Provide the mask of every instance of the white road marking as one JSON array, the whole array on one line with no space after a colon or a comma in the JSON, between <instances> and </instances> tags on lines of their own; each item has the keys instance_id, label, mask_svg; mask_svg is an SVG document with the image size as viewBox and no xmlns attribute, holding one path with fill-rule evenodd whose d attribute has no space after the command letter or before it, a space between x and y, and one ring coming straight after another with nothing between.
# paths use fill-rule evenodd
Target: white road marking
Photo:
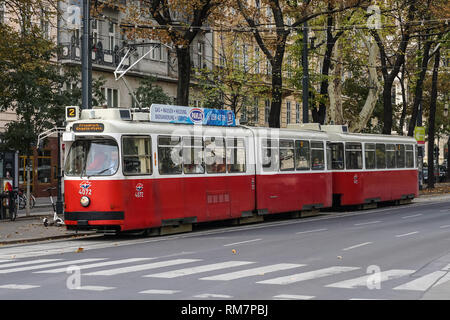
<instances>
[{"instance_id":1,"label":"white road marking","mask_svg":"<svg viewBox=\"0 0 450 320\"><path fill-rule=\"evenodd\" d=\"M369 221L371 222L357 223L353 225L355 226L360 226L374 224L382 222L383 221Z\"/></svg>"},{"instance_id":2,"label":"white road marking","mask_svg":"<svg viewBox=\"0 0 450 320\"><path fill-rule=\"evenodd\" d=\"M180 290L166 290L150 289L151 290L146 290L138 293L149 294L168 295L173 294L180 292Z\"/></svg>"},{"instance_id":3,"label":"white road marking","mask_svg":"<svg viewBox=\"0 0 450 320\"><path fill-rule=\"evenodd\" d=\"M324 277L341 273L356 270L361 268L357 267L349 267L336 266L332 267L296 274L280 277L262 281L256 282L263 284L271 284L286 285L302 281L310 280Z\"/></svg>"},{"instance_id":4,"label":"white road marking","mask_svg":"<svg viewBox=\"0 0 450 320\"><path fill-rule=\"evenodd\" d=\"M83 274L91 276L94 275L108 276L126 273L128 273L147 270L164 267L187 263L201 261L200 259L174 259L176 260L171 260L140 265L131 266L127 267L111 269Z\"/></svg>"},{"instance_id":5,"label":"white road marking","mask_svg":"<svg viewBox=\"0 0 450 320\"><path fill-rule=\"evenodd\" d=\"M146 275L144 277L167 278L174 278L189 275L205 272L222 269L240 266L254 263L255 262L241 261L228 261L224 262L200 266L181 269L154 274Z\"/></svg>"},{"instance_id":6,"label":"white road marking","mask_svg":"<svg viewBox=\"0 0 450 320\"><path fill-rule=\"evenodd\" d=\"M315 298L315 296L297 295L285 294L281 294L273 297L274 299L279 300L309 300Z\"/></svg>"},{"instance_id":7,"label":"white road marking","mask_svg":"<svg viewBox=\"0 0 450 320\"><path fill-rule=\"evenodd\" d=\"M8 269L4 269L0 270L0 274L3 273L9 273L25 271L48 268L53 267L67 265L76 265L80 263L95 262L93 261L105 260L105 258L95 258L91 259L85 259L68 261L52 263L39 265L23 267Z\"/></svg>"},{"instance_id":8,"label":"white road marking","mask_svg":"<svg viewBox=\"0 0 450 320\"><path fill-rule=\"evenodd\" d=\"M29 261L13 262L9 263L0 265L0 268L4 268L22 266L27 265L36 264L54 261L59 261L62 259L38 259L36 260Z\"/></svg>"},{"instance_id":9,"label":"white road marking","mask_svg":"<svg viewBox=\"0 0 450 320\"><path fill-rule=\"evenodd\" d=\"M261 239L255 239L251 240L244 241L233 243L223 245L224 247L237 245L242 244L254 242L263 240Z\"/></svg>"},{"instance_id":10,"label":"white road marking","mask_svg":"<svg viewBox=\"0 0 450 320\"><path fill-rule=\"evenodd\" d=\"M111 287L97 286L81 286L76 288L73 290L77 290L94 291L103 291L115 289L115 287Z\"/></svg>"},{"instance_id":11,"label":"white road marking","mask_svg":"<svg viewBox=\"0 0 450 320\"><path fill-rule=\"evenodd\" d=\"M5 289L12 289L25 290L35 288L41 287L38 285L28 285L12 284L8 284L6 285L0 285L0 288Z\"/></svg>"},{"instance_id":12,"label":"white road marking","mask_svg":"<svg viewBox=\"0 0 450 320\"><path fill-rule=\"evenodd\" d=\"M315 230L311 230L299 232L295 233L297 234L304 234L317 232L328 231L328 229L313 229Z\"/></svg>"},{"instance_id":13,"label":"white road marking","mask_svg":"<svg viewBox=\"0 0 450 320\"><path fill-rule=\"evenodd\" d=\"M128 263L150 260L155 259L153 258L131 258L129 259L125 259L113 261L103 262L85 265L79 266L80 270L99 267L114 265ZM65 272L67 271L67 267L63 267L65 268L61 268L46 270L33 272L36 273L58 273Z\"/></svg>"},{"instance_id":14,"label":"white road marking","mask_svg":"<svg viewBox=\"0 0 450 320\"><path fill-rule=\"evenodd\" d=\"M267 266L244 270L212 276L201 278L199 280L217 280L226 281L238 279L248 277L260 275L264 275L267 273L295 268L305 266L304 264L293 264L282 263L278 264L272 265Z\"/></svg>"},{"instance_id":15,"label":"white road marking","mask_svg":"<svg viewBox=\"0 0 450 320\"><path fill-rule=\"evenodd\" d=\"M439 227L439 228L443 229L441 228L446 228L450 227L450 225L443 225Z\"/></svg>"},{"instance_id":16,"label":"white road marking","mask_svg":"<svg viewBox=\"0 0 450 320\"><path fill-rule=\"evenodd\" d=\"M404 234L397 235L394 237L403 237L419 233L418 231L413 231L415 232L412 232Z\"/></svg>"},{"instance_id":17,"label":"white road marking","mask_svg":"<svg viewBox=\"0 0 450 320\"><path fill-rule=\"evenodd\" d=\"M402 285L392 288L395 290L406 290L421 291L425 291L432 287L434 283L443 277L448 272L444 271L436 271L421 277Z\"/></svg>"},{"instance_id":18,"label":"white road marking","mask_svg":"<svg viewBox=\"0 0 450 320\"><path fill-rule=\"evenodd\" d=\"M325 286L328 287L343 288L352 289L358 287L363 287L368 285L368 280L375 276L375 274L371 274L360 277L343 281L338 282L331 284ZM380 285L382 285L382 282L394 279L408 275L414 272L414 270L394 269L385 271L378 274L376 280L380 280Z\"/></svg>"},{"instance_id":19,"label":"white road marking","mask_svg":"<svg viewBox=\"0 0 450 320\"><path fill-rule=\"evenodd\" d=\"M407 216L403 216L402 219L412 218L415 217L424 215L421 213L419 214L411 215Z\"/></svg>"},{"instance_id":20,"label":"white road marking","mask_svg":"<svg viewBox=\"0 0 450 320\"><path fill-rule=\"evenodd\" d=\"M227 298L231 298L233 297L229 295L219 294L204 293L204 294L195 295L194 297L197 298L221 298L219 299Z\"/></svg>"},{"instance_id":21,"label":"white road marking","mask_svg":"<svg viewBox=\"0 0 450 320\"><path fill-rule=\"evenodd\" d=\"M367 245L372 244L372 242L367 242L363 243L352 246L342 249L344 251L352 250L353 249Z\"/></svg>"}]
</instances>

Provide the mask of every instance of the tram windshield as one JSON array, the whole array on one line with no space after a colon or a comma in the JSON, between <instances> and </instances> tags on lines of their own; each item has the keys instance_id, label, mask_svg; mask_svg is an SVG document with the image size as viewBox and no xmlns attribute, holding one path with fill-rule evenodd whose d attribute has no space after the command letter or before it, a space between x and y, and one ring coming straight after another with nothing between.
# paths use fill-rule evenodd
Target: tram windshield
<instances>
[{"instance_id":1,"label":"tram windshield","mask_svg":"<svg viewBox=\"0 0 450 320\"><path fill-rule=\"evenodd\" d=\"M118 157L119 155L117 143L111 139L99 139L97 140L78 140L73 143L69 152L65 167L65 174L69 176L106 176L114 174L117 171L119 162Z\"/></svg>"}]
</instances>

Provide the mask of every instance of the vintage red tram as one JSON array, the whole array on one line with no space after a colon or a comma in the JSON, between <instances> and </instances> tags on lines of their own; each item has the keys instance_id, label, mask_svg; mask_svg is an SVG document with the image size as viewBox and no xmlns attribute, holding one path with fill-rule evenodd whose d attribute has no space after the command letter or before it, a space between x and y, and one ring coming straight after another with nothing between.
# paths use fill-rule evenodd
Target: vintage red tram
<instances>
[{"instance_id":1,"label":"vintage red tram","mask_svg":"<svg viewBox=\"0 0 450 320\"><path fill-rule=\"evenodd\" d=\"M253 128L244 126L230 127L160 123L151 122L148 112L133 112L127 109L94 109L82 111L73 121L69 121L63 137L66 153L64 188L65 204L65 223L69 229L95 229L102 231L150 230L169 226L189 226L194 223L221 220L330 207L334 198L340 205L359 204L416 197L418 193L416 154L416 143L412 138L328 132L332 129L317 130ZM377 151L384 144L384 156ZM390 164L393 155L396 167ZM383 157L387 165L381 168ZM391 145L396 148L391 155Z\"/></svg>"}]
</instances>

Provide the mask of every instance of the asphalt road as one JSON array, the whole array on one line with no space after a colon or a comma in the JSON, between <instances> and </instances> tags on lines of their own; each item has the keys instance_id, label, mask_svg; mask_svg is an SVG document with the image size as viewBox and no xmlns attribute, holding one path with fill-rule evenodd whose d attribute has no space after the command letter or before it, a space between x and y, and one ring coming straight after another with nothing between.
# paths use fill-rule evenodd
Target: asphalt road
<instances>
[{"instance_id":1,"label":"asphalt road","mask_svg":"<svg viewBox=\"0 0 450 320\"><path fill-rule=\"evenodd\" d=\"M57 241L36 244L7 246L0 249L0 300L17 299L133 299L208 300L336 299L340 300L357 299L422 299L433 286L450 283L450 198L446 200L419 202L407 205L369 210L333 213L311 218L289 219L235 227L211 228L191 233L151 238L137 237L107 237L85 240Z\"/></svg>"}]
</instances>

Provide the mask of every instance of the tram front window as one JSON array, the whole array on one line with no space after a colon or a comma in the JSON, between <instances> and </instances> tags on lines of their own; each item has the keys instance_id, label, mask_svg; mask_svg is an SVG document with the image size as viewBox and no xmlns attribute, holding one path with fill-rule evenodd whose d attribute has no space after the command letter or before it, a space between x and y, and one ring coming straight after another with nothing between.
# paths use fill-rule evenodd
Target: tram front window
<instances>
[{"instance_id":1,"label":"tram front window","mask_svg":"<svg viewBox=\"0 0 450 320\"><path fill-rule=\"evenodd\" d=\"M116 142L113 140L101 139L103 140L78 140L73 143L69 152L65 167L65 174L69 176L106 176L114 174L118 170L119 160L118 147Z\"/></svg>"}]
</instances>

